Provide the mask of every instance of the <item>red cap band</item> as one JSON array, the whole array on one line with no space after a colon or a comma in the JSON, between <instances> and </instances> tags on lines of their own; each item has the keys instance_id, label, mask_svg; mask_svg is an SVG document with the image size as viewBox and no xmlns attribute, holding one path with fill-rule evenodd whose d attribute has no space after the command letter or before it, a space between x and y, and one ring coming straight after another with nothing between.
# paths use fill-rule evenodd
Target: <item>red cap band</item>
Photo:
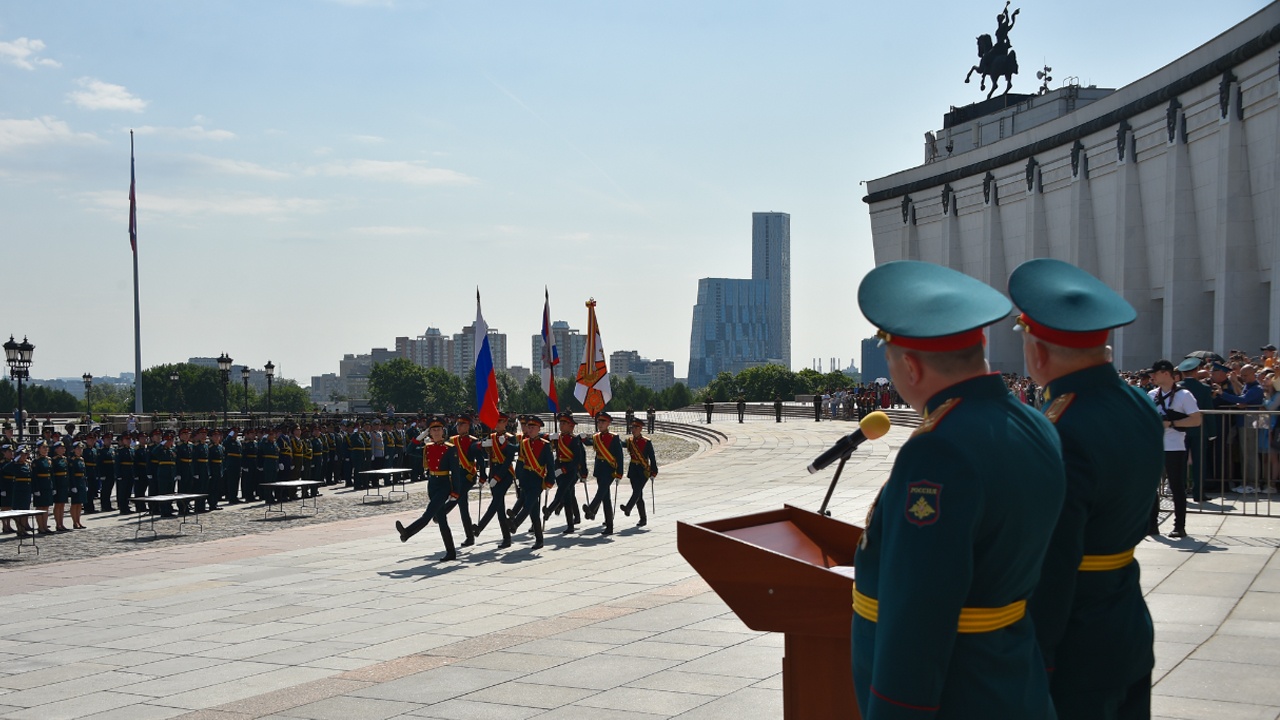
<instances>
[{"instance_id":1,"label":"red cap band","mask_svg":"<svg viewBox=\"0 0 1280 720\"><path fill-rule=\"evenodd\" d=\"M950 335L928 338L915 338L892 335L882 330L878 334L886 343L910 349L928 352L947 352L959 350L979 344L985 344L986 340L983 327L979 327L961 333Z\"/></svg>"},{"instance_id":2,"label":"red cap band","mask_svg":"<svg viewBox=\"0 0 1280 720\"><path fill-rule=\"evenodd\" d=\"M1057 330L1038 323L1025 313L1019 315L1018 324L1028 333L1041 340L1059 346L1071 348L1090 348L1104 345L1107 341L1109 329L1083 332L1077 332Z\"/></svg>"}]
</instances>

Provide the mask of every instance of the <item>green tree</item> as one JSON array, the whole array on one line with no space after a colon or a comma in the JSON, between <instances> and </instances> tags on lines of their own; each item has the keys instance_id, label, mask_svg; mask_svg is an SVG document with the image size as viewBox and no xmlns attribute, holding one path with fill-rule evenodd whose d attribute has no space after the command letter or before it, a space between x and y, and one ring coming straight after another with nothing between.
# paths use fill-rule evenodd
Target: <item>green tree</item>
<instances>
[{"instance_id":1,"label":"green tree","mask_svg":"<svg viewBox=\"0 0 1280 720\"><path fill-rule=\"evenodd\" d=\"M798 383L796 374L782 365L770 364L746 369L737 375L736 382L740 391L748 401L759 402L771 401L776 397L789 398L795 394Z\"/></svg>"},{"instance_id":2,"label":"green tree","mask_svg":"<svg viewBox=\"0 0 1280 720\"><path fill-rule=\"evenodd\" d=\"M98 417L115 414L125 414L131 412L133 408L133 389L128 387L112 384L105 384L101 383L92 386L89 394L94 415ZM86 403L83 410L87 413L89 408Z\"/></svg>"},{"instance_id":3,"label":"green tree","mask_svg":"<svg viewBox=\"0 0 1280 720\"><path fill-rule=\"evenodd\" d=\"M823 388L824 379L824 375L810 368L805 368L796 373L798 381L796 392L798 394L815 394L821 392Z\"/></svg>"},{"instance_id":4,"label":"green tree","mask_svg":"<svg viewBox=\"0 0 1280 720\"><path fill-rule=\"evenodd\" d=\"M660 392L655 404L659 409L674 410L686 407L694 403L694 399L693 395L684 383L677 383L672 386Z\"/></svg>"},{"instance_id":5,"label":"green tree","mask_svg":"<svg viewBox=\"0 0 1280 720\"><path fill-rule=\"evenodd\" d=\"M160 365L144 370L142 379L143 395L143 407L149 412L188 413L222 411L222 386L218 369L184 363ZM176 384L169 377L176 371L179 378Z\"/></svg>"},{"instance_id":6,"label":"green tree","mask_svg":"<svg viewBox=\"0 0 1280 720\"><path fill-rule=\"evenodd\" d=\"M307 412L314 408L310 400L309 393L304 389L293 379L282 379L274 382L272 390L272 414Z\"/></svg>"},{"instance_id":7,"label":"green tree","mask_svg":"<svg viewBox=\"0 0 1280 720\"><path fill-rule=\"evenodd\" d=\"M421 410L433 413L456 413L469 408L465 385L461 378L442 368L435 367L425 369L428 382L427 391Z\"/></svg>"},{"instance_id":8,"label":"green tree","mask_svg":"<svg viewBox=\"0 0 1280 720\"><path fill-rule=\"evenodd\" d=\"M23 410L29 414L75 412L80 409L80 401L64 390L24 384L22 392L23 396ZM0 410L11 420L17 405L17 390L10 380L0 382Z\"/></svg>"},{"instance_id":9,"label":"green tree","mask_svg":"<svg viewBox=\"0 0 1280 720\"><path fill-rule=\"evenodd\" d=\"M726 371L722 371L704 388L699 393L699 400L711 399L718 402L728 401L736 398L740 392L734 375Z\"/></svg>"},{"instance_id":10,"label":"green tree","mask_svg":"<svg viewBox=\"0 0 1280 720\"><path fill-rule=\"evenodd\" d=\"M380 411L391 404L401 411L414 410L428 406L427 400L430 390L431 381L426 369L419 366L404 358L398 358L388 362L375 364L369 373L369 400L372 407Z\"/></svg>"}]
</instances>

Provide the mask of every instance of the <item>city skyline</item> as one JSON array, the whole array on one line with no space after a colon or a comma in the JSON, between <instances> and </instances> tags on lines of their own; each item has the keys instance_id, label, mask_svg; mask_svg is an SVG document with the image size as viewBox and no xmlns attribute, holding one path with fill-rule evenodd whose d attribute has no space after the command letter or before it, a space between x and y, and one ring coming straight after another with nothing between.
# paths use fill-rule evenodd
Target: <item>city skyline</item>
<instances>
[{"instance_id":1,"label":"city skyline","mask_svg":"<svg viewBox=\"0 0 1280 720\"><path fill-rule=\"evenodd\" d=\"M543 286L549 288L553 314L585 328L585 300L595 297L606 348L638 348L685 368L698 277L747 277L747 213L784 207L795 225L792 252L792 368L814 357L854 357L870 329L851 302L851 289L874 262L861 181L919 161L924 130L938 127L941 113L983 97L961 77L974 60L973 36L989 31L1000 3L963 12L937 1L864 8L828 1L800 5L552 2L535 8L506 2L443 6L411 0L201 5L124 2L82 5L72 17L57 3L10 3L0 15L0 218L0 230L22 261L5 277L12 308L0 332L31 339L36 378L115 374L133 369L131 260L127 237L129 129L137 136L143 368L226 352L253 368L273 359L299 380L327 372L348 349L379 346L430 316L433 324L462 328L473 316L470 300L479 284L488 321L516 338L539 331ZM1084 85L1122 86L1179 57L1263 5L1231 1L1210 7L1184 1L1151 8L1097 2L1024 8L1014 39L1024 64L1014 91L1032 91L1041 58ZM1065 30L1091 14L1109 19L1089 35L1111 49L1103 59ZM901 29L909 16L948 21L913 23L906 43Z\"/></svg>"}]
</instances>

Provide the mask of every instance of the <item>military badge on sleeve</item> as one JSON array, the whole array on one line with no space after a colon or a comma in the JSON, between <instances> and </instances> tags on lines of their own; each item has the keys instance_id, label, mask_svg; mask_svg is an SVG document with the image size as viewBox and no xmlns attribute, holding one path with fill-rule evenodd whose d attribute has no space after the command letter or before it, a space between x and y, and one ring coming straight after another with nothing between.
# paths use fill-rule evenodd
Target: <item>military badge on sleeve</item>
<instances>
[{"instance_id":1,"label":"military badge on sleeve","mask_svg":"<svg viewBox=\"0 0 1280 720\"><path fill-rule=\"evenodd\" d=\"M906 518L908 522L921 527L935 524L940 516L940 497L942 486L928 481L918 481L908 485L906 503Z\"/></svg>"}]
</instances>

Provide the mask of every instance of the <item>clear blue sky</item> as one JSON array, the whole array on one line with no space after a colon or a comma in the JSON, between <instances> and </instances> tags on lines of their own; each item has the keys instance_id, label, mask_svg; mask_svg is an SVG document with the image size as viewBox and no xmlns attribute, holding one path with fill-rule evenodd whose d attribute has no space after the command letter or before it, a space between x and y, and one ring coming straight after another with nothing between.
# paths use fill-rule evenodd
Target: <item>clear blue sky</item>
<instances>
[{"instance_id":1,"label":"clear blue sky","mask_svg":"<svg viewBox=\"0 0 1280 720\"><path fill-rule=\"evenodd\" d=\"M127 230L129 128L136 130L144 367L227 352L237 361L261 367L269 358L305 386L313 374L337 371L339 358L437 327L452 334L473 320L475 286L482 290L486 321L509 335L509 363L529 366L529 339L539 328L544 284L550 289L553 316L585 330L585 299L596 297L605 352L627 349L672 361L684 377L698 277L749 277L751 212L788 211L792 224L793 358L798 370L815 357L853 358L870 329L856 308L853 292L873 263L863 182L921 162L924 131L939 128L943 111L983 97L963 76L976 59L974 36L992 30L1000 2L613 2L237 1L217 2L11 0L0 6L0 223L5 302L3 334L28 335L36 347L33 377L108 375L133 369L132 273ZM1042 58L1063 78L1114 88L1132 82L1212 38L1263 6L1264 2L1085 2L1025 3L1012 36L1022 67L1015 89L1033 92Z\"/></svg>"}]
</instances>

